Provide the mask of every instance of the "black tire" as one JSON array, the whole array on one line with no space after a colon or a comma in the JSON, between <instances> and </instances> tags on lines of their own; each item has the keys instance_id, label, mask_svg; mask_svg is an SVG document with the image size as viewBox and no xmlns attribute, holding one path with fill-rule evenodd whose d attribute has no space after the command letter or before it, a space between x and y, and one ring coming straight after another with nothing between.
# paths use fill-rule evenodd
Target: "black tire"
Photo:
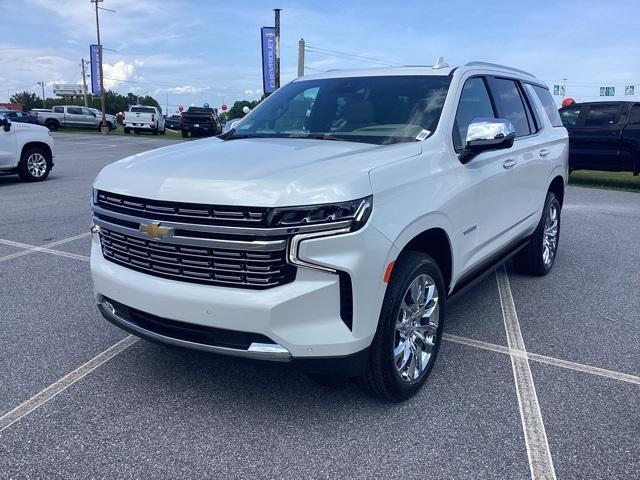
<instances>
[{"instance_id":1,"label":"black tire","mask_svg":"<svg viewBox=\"0 0 640 480\"><path fill-rule=\"evenodd\" d=\"M153 131L152 129L152 134L157 136L159 133L160 132L156 129L154 129Z\"/></svg>"},{"instance_id":2,"label":"black tire","mask_svg":"<svg viewBox=\"0 0 640 480\"><path fill-rule=\"evenodd\" d=\"M59 127L59 125L58 121L49 119L45 122L45 126L51 131L57 131Z\"/></svg>"},{"instance_id":3,"label":"black tire","mask_svg":"<svg viewBox=\"0 0 640 480\"><path fill-rule=\"evenodd\" d=\"M125 127L123 131L124 131L124 134L130 134L130 129L126 127Z\"/></svg>"},{"instance_id":4,"label":"black tire","mask_svg":"<svg viewBox=\"0 0 640 480\"><path fill-rule=\"evenodd\" d=\"M425 382L435 362L441 341L445 315L446 290L440 269L434 259L420 252L408 251L402 254L396 262L389 282L383 303L376 333L371 346L369 360L362 384L375 395L391 401L406 400L417 392ZM436 298L434 316L437 311L437 325L432 336L431 353L422 371L412 380L402 379L394 358L394 347L399 334L396 328L396 322L399 317L401 305L411 284L422 275L426 275L434 281Z\"/></svg>"},{"instance_id":5,"label":"black tire","mask_svg":"<svg viewBox=\"0 0 640 480\"><path fill-rule=\"evenodd\" d=\"M41 147L29 147L22 152L21 159L18 165L18 174L20 179L27 182L36 182L45 180L49 175L52 168L52 161L50 153L45 149ZM35 171L32 166L30 170L28 163L31 157L33 162L40 158L40 165L44 160L44 170L40 169L43 173L37 175L31 172ZM31 156L40 156L35 158Z\"/></svg>"},{"instance_id":6,"label":"black tire","mask_svg":"<svg viewBox=\"0 0 640 480\"><path fill-rule=\"evenodd\" d=\"M529 275L538 276L546 275L554 265L560 236L561 212L561 207L559 201L553 192L548 192L546 197L541 219L528 245L514 256L513 261L514 266L518 272ZM545 227L550 228L547 222L552 209L555 209L557 221L556 229L555 242L549 249L551 254L550 261L547 261L545 255Z\"/></svg>"},{"instance_id":7,"label":"black tire","mask_svg":"<svg viewBox=\"0 0 640 480\"><path fill-rule=\"evenodd\" d=\"M110 131L114 129L115 128L113 124L111 122L107 122L107 125Z\"/></svg>"},{"instance_id":8,"label":"black tire","mask_svg":"<svg viewBox=\"0 0 640 480\"><path fill-rule=\"evenodd\" d=\"M186 130L182 130L181 133L181 134L183 138L188 138L189 134L190 133Z\"/></svg>"}]
</instances>

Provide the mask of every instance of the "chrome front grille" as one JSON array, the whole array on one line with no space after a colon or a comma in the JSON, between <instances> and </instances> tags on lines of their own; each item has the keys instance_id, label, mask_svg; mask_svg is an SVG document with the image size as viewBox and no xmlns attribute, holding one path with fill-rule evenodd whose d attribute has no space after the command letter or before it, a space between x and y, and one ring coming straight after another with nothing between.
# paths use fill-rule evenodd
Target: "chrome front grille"
<instances>
[{"instance_id":1,"label":"chrome front grille","mask_svg":"<svg viewBox=\"0 0 640 480\"><path fill-rule=\"evenodd\" d=\"M225 206L219 206L190 203L163 201L146 199L111 193L99 190L95 200L97 205L105 209L120 213L143 217L150 220L166 221L210 225L224 225L257 227L264 226L267 220L268 209L259 207Z\"/></svg>"},{"instance_id":2,"label":"chrome front grille","mask_svg":"<svg viewBox=\"0 0 640 480\"><path fill-rule=\"evenodd\" d=\"M198 246L170 244L136 237L112 230L103 226L100 230L100 240L104 257L116 264L151 275L182 281L205 284L251 288L268 288L293 281L295 274L295 268L285 262L286 249L275 251L252 251L233 249L210 248Z\"/></svg>"},{"instance_id":3,"label":"chrome front grille","mask_svg":"<svg viewBox=\"0 0 640 480\"><path fill-rule=\"evenodd\" d=\"M103 255L106 259L121 266L151 275L185 282L241 288L262 289L273 287L291 282L295 279L296 267L287 262L288 229L276 229L265 227L269 209L257 207L228 207L150 200L98 191L93 202L93 222L98 227Z\"/></svg>"}]
</instances>

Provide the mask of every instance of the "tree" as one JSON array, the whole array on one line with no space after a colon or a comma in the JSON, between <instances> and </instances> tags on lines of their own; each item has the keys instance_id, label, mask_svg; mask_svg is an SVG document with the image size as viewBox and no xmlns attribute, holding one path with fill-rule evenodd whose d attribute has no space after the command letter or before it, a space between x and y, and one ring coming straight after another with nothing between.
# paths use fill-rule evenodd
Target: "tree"
<instances>
[{"instance_id":1,"label":"tree","mask_svg":"<svg viewBox=\"0 0 640 480\"><path fill-rule=\"evenodd\" d=\"M10 97L10 102L22 104L23 110L28 111L34 108L40 107L42 103L42 100L38 98L36 94L31 92L25 91L16 93Z\"/></svg>"},{"instance_id":2,"label":"tree","mask_svg":"<svg viewBox=\"0 0 640 480\"><path fill-rule=\"evenodd\" d=\"M242 109L246 106L252 109L256 107L260 102L259 100L253 101L241 100L235 102L231 108L228 113L228 119L235 119L244 118L245 114Z\"/></svg>"}]
</instances>

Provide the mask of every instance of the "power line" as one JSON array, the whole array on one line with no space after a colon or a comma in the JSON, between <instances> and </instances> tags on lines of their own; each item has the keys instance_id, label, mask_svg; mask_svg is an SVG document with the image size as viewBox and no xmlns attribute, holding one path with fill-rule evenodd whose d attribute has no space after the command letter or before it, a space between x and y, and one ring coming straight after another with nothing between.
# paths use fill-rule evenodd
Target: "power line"
<instances>
[{"instance_id":1,"label":"power line","mask_svg":"<svg viewBox=\"0 0 640 480\"><path fill-rule=\"evenodd\" d=\"M399 63L361 55L345 52L307 45L305 51L312 53L328 56L349 60L353 60L358 61L386 66L401 66L401 64Z\"/></svg>"}]
</instances>

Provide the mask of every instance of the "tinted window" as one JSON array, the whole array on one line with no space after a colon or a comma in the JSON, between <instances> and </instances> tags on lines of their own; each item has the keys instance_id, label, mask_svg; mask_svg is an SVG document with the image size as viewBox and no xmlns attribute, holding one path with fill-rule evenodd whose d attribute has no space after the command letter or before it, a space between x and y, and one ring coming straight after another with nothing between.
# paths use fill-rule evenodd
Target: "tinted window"
<instances>
[{"instance_id":1,"label":"tinted window","mask_svg":"<svg viewBox=\"0 0 640 480\"><path fill-rule=\"evenodd\" d=\"M617 119L618 113L621 108L617 105L592 105L589 110L585 122L585 126L592 127L609 126L615 124Z\"/></svg>"},{"instance_id":2,"label":"tinted window","mask_svg":"<svg viewBox=\"0 0 640 480\"><path fill-rule=\"evenodd\" d=\"M94 116L94 112L87 108L82 108L82 114L88 116Z\"/></svg>"},{"instance_id":3,"label":"tinted window","mask_svg":"<svg viewBox=\"0 0 640 480\"><path fill-rule=\"evenodd\" d=\"M414 142L425 138L436 129L450 83L450 76L425 76L409 75L405 76L379 76L311 79L291 82L269 97L236 126L235 133L229 138L252 137L288 137L354 141L378 144L405 142Z\"/></svg>"},{"instance_id":4,"label":"tinted window","mask_svg":"<svg viewBox=\"0 0 640 480\"><path fill-rule=\"evenodd\" d=\"M67 109L67 113L69 114L76 115L82 115L82 109L78 107L68 107Z\"/></svg>"},{"instance_id":5,"label":"tinted window","mask_svg":"<svg viewBox=\"0 0 640 480\"><path fill-rule=\"evenodd\" d=\"M453 138L456 150L462 149L466 140L467 130L472 121L477 118L495 118L493 107L483 79L478 77L467 80L463 88L456 114Z\"/></svg>"},{"instance_id":6,"label":"tinted window","mask_svg":"<svg viewBox=\"0 0 640 480\"><path fill-rule=\"evenodd\" d=\"M130 111L132 112L147 113L156 113L154 108L152 107L131 107Z\"/></svg>"},{"instance_id":7,"label":"tinted window","mask_svg":"<svg viewBox=\"0 0 640 480\"><path fill-rule=\"evenodd\" d=\"M53 110L54 113L64 113L64 108L62 107L54 107Z\"/></svg>"},{"instance_id":8,"label":"tinted window","mask_svg":"<svg viewBox=\"0 0 640 480\"><path fill-rule=\"evenodd\" d=\"M640 105L634 105L631 110L630 118L629 120L629 124L637 125L640 124Z\"/></svg>"},{"instance_id":9,"label":"tinted window","mask_svg":"<svg viewBox=\"0 0 640 480\"><path fill-rule=\"evenodd\" d=\"M564 125L561 119L554 101L549 89L542 87L534 85L530 85L531 88L535 93L538 98L542 104L547 116L554 127L560 127Z\"/></svg>"},{"instance_id":10,"label":"tinted window","mask_svg":"<svg viewBox=\"0 0 640 480\"><path fill-rule=\"evenodd\" d=\"M515 128L517 137L522 136L529 135L531 132L524 103L515 81L506 79L494 79L492 83L492 90L497 105L498 113L498 117L510 120Z\"/></svg>"},{"instance_id":11,"label":"tinted window","mask_svg":"<svg viewBox=\"0 0 640 480\"><path fill-rule=\"evenodd\" d=\"M576 105L572 106L566 107L560 110L559 113L563 126L576 126L581 110L581 106Z\"/></svg>"}]
</instances>

